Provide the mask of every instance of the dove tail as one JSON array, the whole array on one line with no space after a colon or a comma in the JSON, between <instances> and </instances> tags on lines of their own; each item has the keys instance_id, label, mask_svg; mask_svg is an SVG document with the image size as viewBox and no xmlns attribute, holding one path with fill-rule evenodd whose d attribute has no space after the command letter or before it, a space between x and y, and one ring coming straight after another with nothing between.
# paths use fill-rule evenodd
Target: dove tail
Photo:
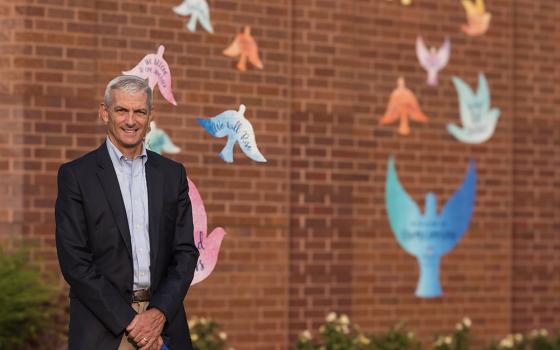
<instances>
[{"instance_id":1,"label":"dove tail","mask_svg":"<svg viewBox=\"0 0 560 350\"><path fill-rule=\"evenodd\" d=\"M211 120L207 119L200 118L196 118L197 121L210 135L215 136L216 131L214 125Z\"/></svg>"}]
</instances>

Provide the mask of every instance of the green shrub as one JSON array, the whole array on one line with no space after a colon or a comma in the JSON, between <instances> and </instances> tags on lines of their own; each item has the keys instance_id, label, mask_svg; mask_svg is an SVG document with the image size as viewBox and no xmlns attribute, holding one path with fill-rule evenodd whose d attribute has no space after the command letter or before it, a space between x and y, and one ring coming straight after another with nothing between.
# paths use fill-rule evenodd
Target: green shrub
<instances>
[{"instance_id":1,"label":"green shrub","mask_svg":"<svg viewBox=\"0 0 560 350\"><path fill-rule=\"evenodd\" d=\"M35 340L46 328L54 309L51 301L55 294L54 290L48 287L39 274L29 266L25 254L21 252L11 255L5 254L0 248L0 350L21 349Z\"/></svg>"},{"instance_id":2,"label":"green shrub","mask_svg":"<svg viewBox=\"0 0 560 350\"><path fill-rule=\"evenodd\" d=\"M214 321L201 318L193 317L189 322L189 328L194 350L221 350L226 348L227 344L226 345L227 333L220 331L221 325Z\"/></svg>"}]
</instances>

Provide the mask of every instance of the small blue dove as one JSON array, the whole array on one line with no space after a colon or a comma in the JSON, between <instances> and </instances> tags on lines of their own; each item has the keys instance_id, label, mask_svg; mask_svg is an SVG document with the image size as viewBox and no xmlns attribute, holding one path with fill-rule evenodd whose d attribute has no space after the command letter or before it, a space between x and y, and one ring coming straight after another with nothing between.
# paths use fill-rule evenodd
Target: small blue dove
<instances>
[{"instance_id":1,"label":"small blue dove","mask_svg":"<svg viewBox=\"0 0 560 350\"><path fill-rule=\"evenodd\" d=\"M173 144L170 138L164 130L157 128L156 124L153 120L150 124L150 132L146 135L145 142L146 148L159 154L163 152L173 154L180 153L180 148Z\"/></svg>"},{"instance_id":2,"label":"small blue dove","mask_svg":"<svg viewBox=\"0 0 560 350\"><path fill-rule=\"evenodd\" d=\"M174 12L179 15L186 16L191 16L187 24L187 27L191 32L195 32L197 20L204 28L204 29L210 33L214 33L210 18L209 7L206 0L184 0L182 4L173 8Z\"/></svg>"},{"instance_id":3,"label":"small blue dove","mask_svg":"<svg viewBox=\"0 0 560 350\"><path fill-rule=\"evenodd\" d=\"M431 192L426 195L424 215L421 213L419 207L401 185L396 173L393 156L388 163L385 198L388 215L391 228L400 246L410 254L416 256L420 266L420 275L415 295L426 298L442 296L442 291L439 279L439 274L441 257L452 249L466 232L470 222L475 200L476 188L476 177L475 162L471 161L465 178L462 185L449 199L438 215L436 196Z\"/></svg>"},{"instance_id":4,"label":"small blue dove","mask_svg":"<svg viewBox=\"0 0 560 350\"><path fill-rule=\"evenodd\" d=\"M491 108L490 103L491 101L487 81L484 75L480 72L477 92L474 94L470 87L460 78L454 77L452 79L458 94L460 109L460 118L463 126L462 128L454 124L448 124L447 129L454 137L463 142L473 144L479 144L488 140L494 133L500 114L499 108Z\"/></svg>"},{"instance_id":5,"label":"small blue dove","mask_svg":"<svg viewBox=\"0 0 560 350\"><path fill-rule=\"evenodd\" d=\"M257 148L254 131L251 124L244 116L246 108L245 105L241 104L238 111L232 110L228 110L210 119L197 118L198 123L212 136L221 138L227 136L227 142L225 146L222 150L219 155L226 163L233 163L233 149L236 142L238 142L242 151L251 159L258 162L265 162L267 161Z\"/></svg>"}]
</instances>

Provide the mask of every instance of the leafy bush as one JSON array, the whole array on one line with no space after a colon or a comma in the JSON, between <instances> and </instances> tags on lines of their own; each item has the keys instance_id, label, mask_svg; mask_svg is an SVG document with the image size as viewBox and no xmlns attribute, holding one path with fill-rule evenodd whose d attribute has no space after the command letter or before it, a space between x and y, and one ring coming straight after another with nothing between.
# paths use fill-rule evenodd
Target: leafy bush
<instances>
[{"instance_id":1,"label":"leafy bush","mask_svg":"<svg viewBox=\"0 0 560 350\"><path fill-rule=\"evenodd\" d=\"M51 300L55 295L54 289L48 287L39 274L29 266L25 255L21 252L11 255L5 254L0 248L0 296L0 349L8 350L15 349L21 349L33 342L46 328L54 310Z\"/></svg>"},{"instance_id":2,"label":"leafy bush","mask_svg":"<svg viewBox=\"0 0 560 350\"><path fill-rule=\"evenodd\" d=\"M361 332L358 326L351 324L349 318L345 315L338 316L334 313L330 313L325 320L325 324L321 326L315 340L311 331L307 330L301 333L296 344L296 350L420 350L422 345L413 333L406 331L402 323L392 328L387 334L367 336ZM560 335L551 338L545 329L531 331L528 335L518 334L509 334L499 342L495 341L482 349L489 350L560 350ZM432 350L471 350L470 337L471 320L465 316L462 321L456 324L455 329L451 334L437 336L435 342L428 347Z\"/></svg>"},{"instance_id":3,"label":"leafy bush","mask_svg":"<svg viewBox=\"0 0 560 350\"><path fill-rule=\"evenodd\" d=\"M207 320L206 318L200 318L194 317L189 322L189 328L194 350L221 350L226 348L227 333L218 330L222 327L217 323L211 320Z\"/></svg>"}]
</instances>

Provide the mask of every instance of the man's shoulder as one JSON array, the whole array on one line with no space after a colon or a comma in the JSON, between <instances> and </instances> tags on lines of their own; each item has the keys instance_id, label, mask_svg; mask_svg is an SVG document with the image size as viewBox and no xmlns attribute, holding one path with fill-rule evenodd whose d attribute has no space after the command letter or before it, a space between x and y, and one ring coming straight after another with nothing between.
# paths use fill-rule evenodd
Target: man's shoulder
<instances>
[{"instance_id":1,"label":"man's shoulder","mask_svg":"<svg viewBox=\"0 0 560 350\"><path fill-rule=\"evenodd\" d=\"M97 158L96 154L100 149L96 149L86 153L79 157L68 162L64 163L60 166L60 169L69 169L74 170L87 169L96 164L96 160Z\"/></svg>"},{"instance_id":2,"label":"man's shoulder","mask_svg":"<svg viewBox=\"0 0 560 350\"><path fill-rule=\"evenodd\" d=\"M173 160L165 157L155 152L148 150L147 149L148 161L149 162L154 162L158 168L160 168L163 170L168 170L175 171L179 170L183 167L184 169L183 164Z\"/></svg>"}]
</instances>

